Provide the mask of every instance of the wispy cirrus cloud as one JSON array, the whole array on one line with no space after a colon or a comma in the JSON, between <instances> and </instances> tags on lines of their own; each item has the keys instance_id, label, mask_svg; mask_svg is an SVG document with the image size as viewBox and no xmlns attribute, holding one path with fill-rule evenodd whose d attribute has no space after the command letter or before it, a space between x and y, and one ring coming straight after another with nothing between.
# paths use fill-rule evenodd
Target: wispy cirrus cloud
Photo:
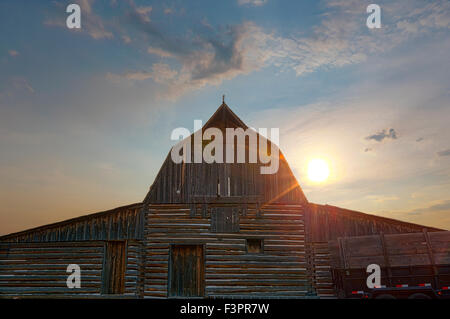
<instances>
[{"instance_id":1,"label":"wispy cirrus cloud","mask_svg":"<svg viewBox=\"0 0 450 319\"><path fill-rule=\"evenodd\" d=\"M107 74L107 78L115 82L119 82L123 80L137 81L141 81L145 80L152 79L156 82L161 83L166 83L175 79L178 74L178 72L170 68L170 66L166 64L162 63L157 63L152 65L152 71L143 71L129 72L121 75L113 74L111 73Z\"/></svg>"},{"instance_id":2,"label":"wispy cirrus cloud","mask_svg":"<svg viewBox=\"0 0 450 319\"><path fill-rule=\"evenodd\" d=\"M275 66L283 71L294 71L297 76L303 76L324 69L339 68L364 62L372 55L387 52L410 40L431 32L447 31L450 25L450 5L448 1L440 0L429 3L418 0L400 0L396 1L380 0L379 4L382 9L382 29L370 30L365 25L367 4L357 0L329 0L320 2L324 12L319 18L319 23L312 28L312 32L299 35L296 29L290 34L279 34L274 30L266 30L253 22L243 22L239 24L224 26L212 26L204 22L193 26L186 32L168 32L158 19L153 20L150 16L155 14L153 7L137 5L133 0L128 0L120 4L115 19L108 19L94 12L94 0L84 0L79 3L86 13L82 30L95 39L104 39L113 38L115 34L120 34L125 44L138 43L150 54L169 60L164 62L180 75L177 80L171 79L166 82L166 97L175 98L189 91L199 89L209 85L217 85L236 76L253 72L268 66ZM156 78L148 75L151 65L143 65L139 68L135 67L125 72L112 71L108 74L136 81L144 81ZM237 0L240 5L264 5L266 0ZM57 25L63 25L65 21L59 21ZM133 73L140 76L129 76ZM162 14L170 13L163 10Z\"/></svg>"},{"instance_id":3,"label":"wispy cirrus cloud","mask_svg":"<svg viewBox=\"0 0 450 319\"><path fill-rule=\"evenodd\" d=\"M363 62L372 54L386 52L414 37L438 30L447 31L450 26L450 2L443 0L435 1L431 4L421 1L400 0L395 2L389 1L382 1L376 2L382 7L382 29L370 30L365 26L365 15L367 4L358 0L332 0L321 2L328 12L323 15L321 23L315 27L312 35L274 38L278 49L271 55L278 61L283 60L281 64L294 69L297 75L304 75L325 68L335 68ZM410 12L405 14L405 8Z\"/></svg>"},{"instance_id":4,"label":"wispy cirrus cloud","mask_svg":"<svg viewBox=\"0 0 450 319\"><path fill-rule=\"evenodd\" d=\"M415 1L411 1L410 5L413 10L402 14L398 19L397 26L398 29L407 34L425 33L431 29L445 29L450 27L450 15L449 17L450 3L447 1L437 1L422 3Z\"/></svg>"},{"instance_id":5,"label":"wispy cirrus cloud","mask_svg":"<svg viewBox=\"0 0 450 319\"><path fill-rule=\"evenodd\" d=\"M447 1L437 1L431 5L420 1L410 1L402 0L394 4L390 1L382 1L384 28L372 32L365 26L366 4L356 1L333 0L321 2L327 11L318 25L313 28L313 33L306 36L282 36L267 31L253 23L245 23L239 26L217 30L204 37L197 33L197 41L188 43L181 41L176 47L171 39L164 38L156 26L146 27L141 20L141 25L151 37L152 45L156 42L159 46L151 46L149 52L164 57L175 57L182 65L181 72L185 90L173 90L179 92L184 92L191 89L197 89L208 84L216 84L225 79L230 79L240 74L246 74L274 64L282 70L293 70L299 77L322 69L337 68L363 62L372 54L387 52L413 38L434 30L447 30L449 26L450 7ZM404 28L405 23L417 26L419 32L406 32ZM405 6L412 9L408 15L404 15ZM196 49L192 49L192 44L196 44ZM224 41L228 36L231 41Z\"/></svg>"},{"instance_id":6,"label":"wispy cirrus cloud","mask_svg":"<svg viewBox=\"0 0 450 319\"><path fill-rule=\"evenodd\" d=\"M450 212L450 200L443 200L436 203L431 204L428 206L411 210L406 212L407 214L412 215L417 215L426 214L432 212L440 212L444 211L446 212Z\"/></svg>"},{"instance_id":7,"label":"wispy cirrus cloud","mask_svg":"<svg viewBox=\"0 0 450 319\"><path fill-rule=\"evenodd\" d=\"M442 200L439 200L422 203L419 208L414 208L409 210L405 210L387 211L378 213L378 215L397 219L404 220L423 225L427 225L435 227L446 230L450 230L450 200L446 199Z\"/></svg>"},{"instance_id":8,"label":"wispy cirrus cloud","mask_svg":"<svg viewBox=\"0 0 450 319\"><path fill-rule=\"evenodd\" d=\"M34 94L35 90L26 77L20 76L13 76L7 80L5 85L0 94L0 103L2 100L2 98L14 98L20 96L22 97L28 94Z\"/></svg>"},{"instance_id":9,"label":"wispy cirrus cloud","mask_svg":"<svg viewBox=\"0 0 450 319\"><path fill-rule=\"evenodd\" d=\"M238 4L242 6L244 5L255 6L261 6L267 3L268 0L238 0Z\"/></svg>"}]
</instances>

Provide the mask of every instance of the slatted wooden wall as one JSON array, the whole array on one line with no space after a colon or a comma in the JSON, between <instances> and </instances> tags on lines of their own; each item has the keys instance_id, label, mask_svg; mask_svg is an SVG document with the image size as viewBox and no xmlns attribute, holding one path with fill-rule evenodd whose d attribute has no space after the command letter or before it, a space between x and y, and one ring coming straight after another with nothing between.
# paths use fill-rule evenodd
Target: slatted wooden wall
<instances>
[{"instance_id":1,"label":"slatted wooden wall","mask_svg":"<svg viewBox=\"0 0 450 319\"><path fill-rule=\"evenodd\" d=\"M339 239L340 245L333 244L340 250L333 255L334 259L338 259L333 263L337 267L351 269L364 269L371 263L377 264L381 267L404 267L422 265L441 265L450 264L450 232L442 232L398 234L352 237L343 238Z\"/></svg>"},{"instance_id":2,"label":"slatted wooden wall","mask_svg":"<svg viewBox=\"0 0 450 319\"><path fill-rule=\"evenodd\" d=\"M261 163L232 164L226 163L196 163L174 164L169 153L144 202L149 203L189 203L195 201L193 197L198 196L217 196L217 180L220 184L221 195L242 196L260 196L262 203L278 202L289 203L306 203L306 198L283 156L280 156L279 171L275 174L260 174ZM228 177L230 181L230 189L228 189Z\"/></svg>"},{"instance_id":3,"label":"slatted wooden wall","mask_svg":"<svg viewBox=\"0 0 450 319\"><path fill-rule=\"evenodd\" d=\"M238 233L211 233L211 214L210 209L204 217L200 212L192 216L189 206L173 204L159 205L148 206L144 235L145 255L145 278L144 297L166 297L168 281L168 261L170 244L203 244L205 248L205 297L239 296L244 297L301 297L307 295L312 289L308 279L304 240L303 209L301 205L267 205L258 213L255 205L249 206L246 214L240 215L240 229ZM264 254L247 254L246 249L246 238L264 239Z\"/></svg>"},{"instance_id":4,"label":"slatted wooden wall","mask_svg":"<svg viewBox=\"0 0 450 319\"><path fill-rule=\"evenodd\" d=\"M100 293L104 253L104 242L56 242L54 243L0 243L0 297L4 297L16 295L25 296L31 294L35 297L41 295L96 295ZM69 289L66 284L66 280L69 275L66 271L68 264L78 264L81 269L81 289Z\"/></svg>"},{"instance_id":5,"label":"slatted wooden wall","mask_svg":"<svg viewBox=\"0 0 450 319\"><path fill-rule=\"evenodd\" d=\"M139 203L117 208L107 211L80 217L69 220L40 227L21 232L0 237L0 242L48 242L65 241L114 240L137 239L142 238L143 221L141 212L143 205Z\"/></svg>"},{"instance_id":6,"label":"slatted wooden wall","mask_svg":"<svg viewBox=\"0 0 450 319\"><path fill-rule=\"evenodd\" d=\"M132 296L140 297L143 295L142 286L143 288L144 268L143 269L144 256L143 245L141 241L129 240L127 243L127 259L125 275L125 295Z\"/></svg>"},{"instance_id":7,"label":"slatted wooden wall","mask_svg":"<svg viewBox=\"0 0 450 319\"><path fill-rule=\"evenodd\" d=\"M333 298L337 297L331 271L331 259L330 250L327 243L320 243L308 243L307 245L310 253L311 271L312 284L314 288L317 295L322 298Z\"/></svg>"},{"instance_id":8,"label":"slatted wooden wall","mask_svg":"<svg viewBox=\"0 0 450 319\"><path fill-rule=\"evenodd\" d=\"M374 235L382 232L386 234L395 234L421 232L424 228L430 232L439 231L439 229L400 221L362 213L328 205L321 205L309 203L305 215L305 221L308 231L308 242L326 242L337 239L339 237L355 236Z\"/></svg>"},{"instance_id":9,"label":"slatted wooden wall","mask_svg":"<svg viewBox=\"0 0 450 319\"><path fill-rule=\"evenodd\" d=\"M103 275L105 264L105 241L81 241L76 242L28 243L0 243L0 298L17 296L22 297L28 296L39 297L74 297L78 298L85 297L108 297L108 295L101 295ZM133 297L138 297L142 295L140 288L142 284L142 245L139 241L131 240L126 242L126 252L124 280L124 296ZM66 280L69 275L66 271L69 264L78 264L81 269L81 288L67 289Z\"/></svg>"}]
</instances>

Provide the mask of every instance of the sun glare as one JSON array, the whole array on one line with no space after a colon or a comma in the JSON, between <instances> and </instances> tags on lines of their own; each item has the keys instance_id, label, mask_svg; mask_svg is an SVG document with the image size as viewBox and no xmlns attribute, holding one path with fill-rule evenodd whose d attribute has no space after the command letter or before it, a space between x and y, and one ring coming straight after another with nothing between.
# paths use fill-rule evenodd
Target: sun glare
<instances>
[{"instance_id":1,"label":"sun glare","mask_svg":"<svg viewBox=\"0 0 450 319\"><path fill-rule=\"evenodd\" d=\"M316 182L322 182L326 180L329 176L330 171L328 163L325 160L316 158L309 161L308 166L308 177L311 181Z\"/></svg>"}]
</instances>

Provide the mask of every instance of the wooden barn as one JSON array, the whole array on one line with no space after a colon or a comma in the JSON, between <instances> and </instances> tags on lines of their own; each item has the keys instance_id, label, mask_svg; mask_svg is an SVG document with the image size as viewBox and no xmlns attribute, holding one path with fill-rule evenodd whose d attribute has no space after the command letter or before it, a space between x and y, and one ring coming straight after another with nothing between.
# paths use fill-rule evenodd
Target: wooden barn
<instances>
[{"instance_id":1,"label":"wooden barn","mask_svg":"<svg viewBox=\"0 0 450 319\"><path fill-rule=\"evenodd\" d=\"M331 280L328 241L344 236L352 236L430 231L436 229L325 205L317 205L308 202L281 152L278 173L264 175L260 173L261 162L251 163L174 163L169 153L143 202L68 220L0 237L0 297L27 297L105 298L112 297L136 298L200 297L209 298L240 297L298 298L334 296L334 290ZM224 102L202 129L216 127L223 131L227 128L248 128ZM78 264L81 270L81 288L68 288L66 284L68 264Z\"/></svg>"}]
</instances>

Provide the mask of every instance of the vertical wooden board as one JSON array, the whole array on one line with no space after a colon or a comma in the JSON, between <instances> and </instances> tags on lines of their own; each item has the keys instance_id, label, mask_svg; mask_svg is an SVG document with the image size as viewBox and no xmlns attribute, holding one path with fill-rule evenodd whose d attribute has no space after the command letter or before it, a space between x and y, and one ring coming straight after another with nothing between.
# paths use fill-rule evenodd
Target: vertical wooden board
<instances>
[{"instance_id":1,"label":"vertical wooden board","mask_svg":"<svg viewBox=\"0 0 450 319\"><path fill-rule=\"evenodd\" d=\"M232 232L239 232L240 228L240 223L239 212L237 208L232 210L232 216L231 220L232 224Z\"/></svg>"},{"instance_id":2,"label":"vertical wooden board","mask_svg":"<svg viewBox=\"0 0 450 319\"><path fill-rule=\"evenodd\" d=\"M168 295L171 297L194 297L203 296L204 286L204 275L203 246L199 245L172 245L170 263L169 269L170 273L168 277L169 282L168 285L169 290Z\"/></svg>"},{"instance_id":3,"label":"vertical wooden board","mask_svg":"<svg viewBox=\"0 0 450 319\"><path fill-rule=\"evenodd\" d=\"M126 253L126 241L111 241L105 243L105 254L103 270L102 277L102 294L123 294L125 286Z\"/></svg>"},{"instance_id":4,"label":"vertical wooden board","mask_svg":"<svg viewBox=\"0 0 450 319\"><path fill-rule=\"evenodd\" d=\"M216 209L217 208L213 207L211 209L211 217L210 222L211 232L213 233L217 232L217 226L216 228L217 222L217 216Z\"/></svg>"}]
</instances>

